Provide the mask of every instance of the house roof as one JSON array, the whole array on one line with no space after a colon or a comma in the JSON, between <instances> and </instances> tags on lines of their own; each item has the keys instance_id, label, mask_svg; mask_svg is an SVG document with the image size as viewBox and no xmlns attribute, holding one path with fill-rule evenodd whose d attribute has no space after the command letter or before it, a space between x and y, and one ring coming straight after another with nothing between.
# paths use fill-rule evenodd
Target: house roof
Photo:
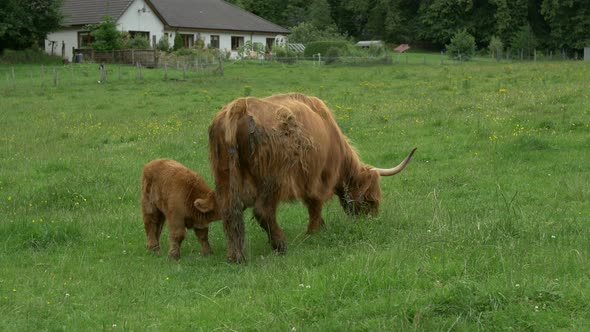
<instances>
[{"instance_id":1,"label":"house roof","mask_svg":"<svg viewBox=\"0 0 590 332\"><path fill-rule=\"evenodd\" d=\"M66 26L70 26L92 24L101 22L104 16L110 16L117 20L125 11L134 0L63 0L62 11L64 18L62 25Z\"/></svg>"},{"instance_id":2,"label":"house roof","mask_svg":"<svg viewBox=\"0 0 590 332\"><path fill-rule=\"evenodd\" d=\"M279 33L288 33L290 31L236 6L221 0L147 0L152 4L168 26L175 28L190 28L220 30L226 30Z\"/></svg>"},{"instance_id":3,"label":"house roof","mask_svg":"<svg viewBox=\"0 0 590 332\"><path fill-rule=\"evenodd\" d=\"M288 30L227 2L220 0L145 0L165 25L173 29L178 28L240 31L278 33L290 33ZM134 0L64 0L62 7L64 18L63 26L69 26L99 23L104 16L111 16L117 21Z\"/></svg>"}]
</instances>

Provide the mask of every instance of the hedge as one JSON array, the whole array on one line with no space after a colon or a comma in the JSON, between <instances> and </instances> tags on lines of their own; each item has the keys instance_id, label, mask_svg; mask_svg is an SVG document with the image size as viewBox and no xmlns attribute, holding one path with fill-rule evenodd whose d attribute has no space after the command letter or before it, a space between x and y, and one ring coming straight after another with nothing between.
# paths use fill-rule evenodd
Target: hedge
<instances>
[{"instance_id":1,"label":"hedge","mask_svg":"<svg viewBox=\"0 0 590 332\"><path fill-rule=\"evenodd\" d=\"M317 41L315 42L311 42L306 45L304 53L304 57L311 57L319 53L324 57L327 53L328 49L333 48L337 48L341 50L341 54L346 54L348 51L349 43L345 41Z\"/></svg>"}]
</instances>

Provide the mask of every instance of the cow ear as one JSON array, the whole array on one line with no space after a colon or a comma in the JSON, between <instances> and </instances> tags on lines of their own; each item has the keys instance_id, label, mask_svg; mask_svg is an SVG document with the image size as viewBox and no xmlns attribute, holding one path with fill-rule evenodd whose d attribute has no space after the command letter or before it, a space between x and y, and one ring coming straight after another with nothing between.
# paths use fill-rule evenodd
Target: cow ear
<instances>
[{"instance_id":1,"label":"cow ear","mask_svg":"<svg viewBox=\"0 0 590 332\"><path fill-rule=\"evenodd\" d=\"M213 211L215 208L215 199L214 195L208 195L207 197L203 199L199 198L194 201L194 205L199 211L203 213L207 213Z\"/></svg>"}]
</instances>

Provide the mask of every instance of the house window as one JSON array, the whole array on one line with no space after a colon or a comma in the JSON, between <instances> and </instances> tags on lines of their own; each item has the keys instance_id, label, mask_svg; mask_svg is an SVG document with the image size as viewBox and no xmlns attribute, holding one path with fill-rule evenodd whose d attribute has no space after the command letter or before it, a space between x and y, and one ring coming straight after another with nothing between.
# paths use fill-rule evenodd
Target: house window
<instances>
[{"instance_id":1,"label":"house window","mask_svg":"<svg viewBox=\"0 0 590 332\"><path fill-rule=\"evenodd\" d=\"M211 35L211 39L210 44L211 48L215 49L219 49L220 46L219 41L219 35Z\"/></svg>"},{"instance_id":2,"label":"house window","mask_svg":"<svg viewBox=\"0 0 590 332\"><path fill-rule=\"evenodd\" d=\"M191 34L181 34L181 36L183 40L183 47L186 48L190 48L193 46L194 40L194 36Z\"/></svg>"},{"instance_id":3,"label":"house window","mask_svg":"<svg viewBox=\"0 0 590 332\"><path fill-rule=\"evenodd\" d=\"M130 38L142 38L148 41L149 43L149 37L150 33L147 31L128 31Z\"/></svg>"},{"instance_id":4,"label":"house window","mask_svg":"<svg viewBox=\"0 0 590 332\"><path fill-rule=\"evenodd\" d=\"M266 49L267 51L271 51L274 44L275 38L266 38Z\"/></svg>"},{"instance_id":5,"label":"house window","mask_svg":"<svg viewBox=\"0 0 590 332\"><path fill-rule=\"evenodd\" d=\"M240 36L232 36L231 39L231 48L232 50L236 50L240 47L244 45L244 37Z\"/></svg>"},{"instance_id":6,"label":"house window","mask_svg":"<svg viewBox=\"0 0 590 332\"><path fill-rule=\"evenodd\" d=\"M92 43L94 39L90 34L90 32L86 31L81 31L79 32L78 33L78 48L90 48Z\"/></svg>"}]
</instances>

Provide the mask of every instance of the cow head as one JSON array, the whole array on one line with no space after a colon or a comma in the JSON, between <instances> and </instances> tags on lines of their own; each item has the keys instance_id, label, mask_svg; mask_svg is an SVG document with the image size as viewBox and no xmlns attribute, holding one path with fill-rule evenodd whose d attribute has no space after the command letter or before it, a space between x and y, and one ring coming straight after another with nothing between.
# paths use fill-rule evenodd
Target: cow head
<instances>
[{"instance_id":1,"label":"cow head","mask_svg":"<svg viewBox=\"0 0 590 332\"><path fill-rule=\"evenodd\" d=\"M374 168L368 165L362 165L360 171L350 177L336 192L339 198L341 205L347 214L352 215L376 215L379 211L379 204L381 200L380 177L394 175L402 171L409 162L416 149L415 147L410 153L400 164L393 168L389 169Z\"/></svg>"},{"instance_id":2,"label":"cow head","mask_svg":"<svg viewBox=\"0 0 590 332\"><path fill-rule=\"evenodd\" d=\"M379 183L380 179L379 173L372 171L370 166L366 165L362 167L361 171L353 176L345 183L341 189L336 192L339 198L341 206L347 214L356 216L357 215L376 215L379 211L379 204L381 200L381 192Z\"/></svg>"}]
</instances>

